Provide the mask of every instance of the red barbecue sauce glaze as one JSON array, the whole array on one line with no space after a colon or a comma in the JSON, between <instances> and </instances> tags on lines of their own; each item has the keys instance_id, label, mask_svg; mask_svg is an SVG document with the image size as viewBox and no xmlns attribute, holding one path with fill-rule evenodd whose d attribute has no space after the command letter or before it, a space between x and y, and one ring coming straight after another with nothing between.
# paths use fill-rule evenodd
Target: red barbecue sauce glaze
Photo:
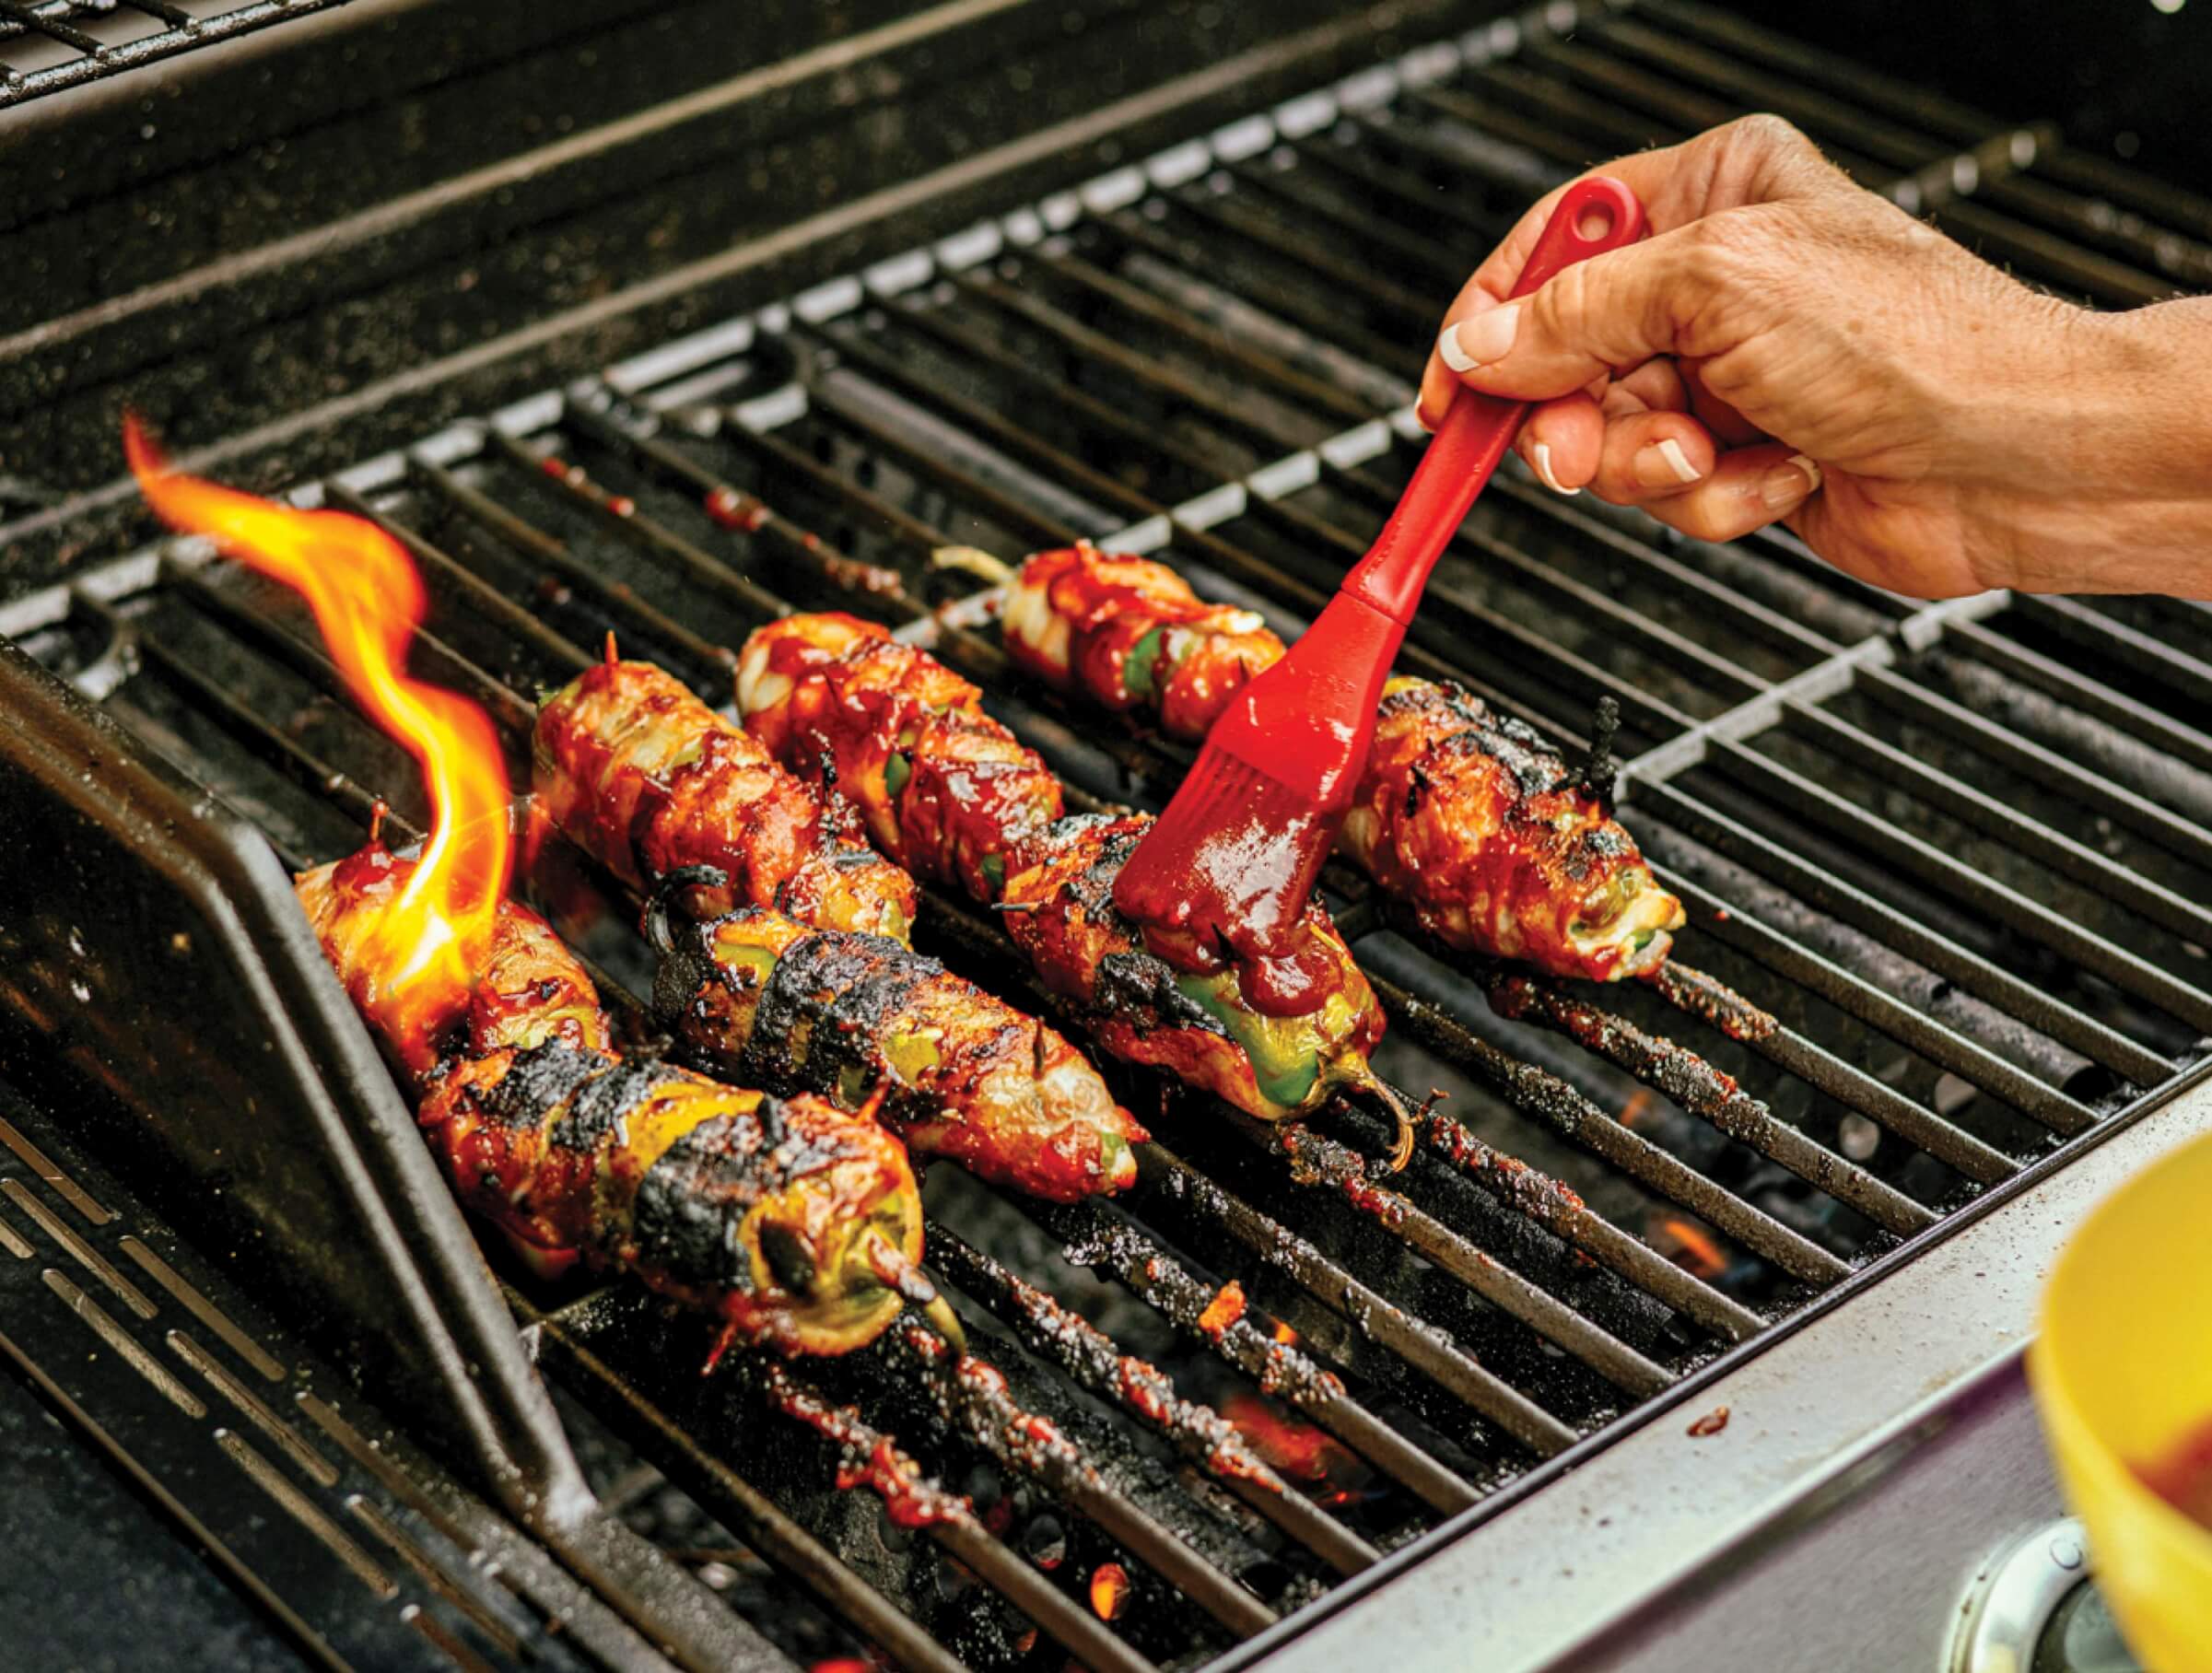
<instances>
[{"instance_id":1,"label":"red barbecue sauce glaze","mask_svg":"<svg viewBox=\"0 0 2212 1673\"><path fill-rule=\"evenodd\" d=\"M843 1492L865 1485L879 1495L892 1522L904 1528L919 1528L967 1517L971 1507L966 1498L950 1493L924 1477L890 1437L867 1425L853 1408L836 1405L794 1383L780 1364L770 1364L764 1375L767 1392L775 1406L843 1449L836 1481Z\"/></svg>"},{"instance_id":2,"label":"red barbecue sauce glaze","mask_svg":"<svg viewBox=\"0 0 2212 1673\"><path fill-rule=\"evenodd\" d=\"M1315 876L1328 846L1317 815L1299 814L1284 825L1249 819L1207 835L1182 867L1162 869L1147 887L1123 874L1115 884L1115 905L1142 926L1146 948L1178 969L1211 975L1235 962L1240 992L1253 1009L1270 1016L1304 1016L1320 1009L1340 986L1340 963L1303 916ZM1315 856L1311 866L1298 863L1305 852Z\"/></svg>"},{"instance_id":3,"label":"red barbecue sauce glaze","mask_svg":"<svg viewBox=\"0 0 2212 1673\"><path fill-rule=\"evenodd\" d=\"M2146 1486L2187 1516L2212 1530L2212 1420L2206 1421L2159 1459L2134 1466L2136 1475Z\"/></svg>"}]
</instances>

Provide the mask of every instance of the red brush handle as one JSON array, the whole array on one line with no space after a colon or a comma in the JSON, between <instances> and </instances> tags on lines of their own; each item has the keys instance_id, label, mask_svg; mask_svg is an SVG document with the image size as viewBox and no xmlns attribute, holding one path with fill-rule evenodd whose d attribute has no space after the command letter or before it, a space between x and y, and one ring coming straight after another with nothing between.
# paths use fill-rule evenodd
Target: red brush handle
<instances>
[{"instance_id":1,"label":"red brush handle","mask_svg":"<svg viewBox=\"0 0 2212 1673\"><path fill-rule=\"evenodd\" d=\"M1498 465L1525 419L1528 404L1489 396L1460 387L1399 503L1367 555L1346 577L1341 588L1404 624L1410 623L1429 573ZM1592 177L1569 186L1551 216L1512 291L1514 298L1528 295L1574 262L1634 242L1645 230L1643 206L1629 187L1609 177Z\"/></svg>"}]
</instances>

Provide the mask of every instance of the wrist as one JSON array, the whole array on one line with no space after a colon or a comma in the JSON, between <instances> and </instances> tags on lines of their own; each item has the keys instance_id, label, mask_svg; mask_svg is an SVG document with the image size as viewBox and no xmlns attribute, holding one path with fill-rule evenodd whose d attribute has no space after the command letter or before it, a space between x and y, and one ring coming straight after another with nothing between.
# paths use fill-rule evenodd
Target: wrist
<instances>
[{"instance_id":1,"label":"wrist","mask_svg":"<svg viewBox=\"0 0 2212 1673\"><path fill-rule=\"evenodd\" d=\"M2212 588L2212 388L2190 370L2212 353L2212 299L2178 301L2121 313L2097 313L2038 298L2040 315L2028 322L2017 366L2022 399L1994 401L1982 440L1989 450L1978 469L1969 465L1962 502L1968 527L1977 532L1973 567L1991 584L2035 591L2134 591L2203 594Z\"/></svg>"},{"instance_id":2,"label":"wrist","mask_svg":"<svg viewBox=\"0 0 2212 1673\"><path fill-rule=\"evenodd\" d=\"M2212 354L2212 298L2185 298L2119 313L2088 316L2101 343L2101 377L2117 390L2126 415L2122 433L2108 434L2101 465L2109 473L2113 495L2138 500L2200 500L2212 497L2212 390L2203 372Z\"/></svg>"}]
</instances>

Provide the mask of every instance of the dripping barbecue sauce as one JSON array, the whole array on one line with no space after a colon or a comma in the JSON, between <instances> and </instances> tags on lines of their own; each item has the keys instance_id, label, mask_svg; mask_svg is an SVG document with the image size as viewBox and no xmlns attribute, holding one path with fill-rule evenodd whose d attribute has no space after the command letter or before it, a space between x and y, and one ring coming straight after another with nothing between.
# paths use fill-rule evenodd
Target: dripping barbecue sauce
<instances>
[{"instance_id":1,"label":"dripping barbecue sauce","mask_svg":"<svg viewBox=\"0 0 2212 1673\"><path fill-rule=\"evenodd\" d=\"M1141 923L1147 949L1178 969L1209 976L1235 965L1240 992L1252 1010L1279 1018L1309 1014L1323 1007L1342 984L1339 955L1304 916L1287 926L1253 914L1252 905L1270 899L1305 900L1305 889L1287 889L1267 863L1297 849L1302 830L1263 832L1244 827L1213 834L1203 846L1198 866L1176 885L1118 893L1115 903ZM1220 937L1197 926L1223 926Z\"/></svg>"}]
</instances>

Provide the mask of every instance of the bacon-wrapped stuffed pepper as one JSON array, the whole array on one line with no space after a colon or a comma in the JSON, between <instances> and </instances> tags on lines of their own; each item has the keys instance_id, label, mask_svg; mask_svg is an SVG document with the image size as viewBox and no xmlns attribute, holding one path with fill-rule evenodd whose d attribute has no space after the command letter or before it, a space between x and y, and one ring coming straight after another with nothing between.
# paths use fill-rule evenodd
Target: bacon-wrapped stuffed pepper
<instances>
[{"instance_id":1,"label":"bacon-wrapped stuffed pepper","mask_svg":"<svg viewBox=\"0 0 2212 1673\"><path fill-rule=\"evenodd\" d=\"M921 879L956 884L1001 910L1007 929L1047 986L1074 1001L1105 1048L1128 1060L1164 1068L1269 1121L1312 1111L1345 1084L1378 1087L1366 1060L1384 1026L1374 994L1319 905L1310 907L1299 943L1314 1001L1302 1014L1270 1014L1251 1003L1235 965L1209 974L1183 973L1145 949L1139 929L1112 906L1112 882L1150 822L1145 816L1063 818L1062 789L1044 763L981 708L977 689L923 652L893 640L877 626L833 613L790 617L756 630L741 653L737 694L748 727L799 775L834 775L837 789L857 802L877 847Z\"/></svg>"},{"instance_id":2,"label":"bacon-wrapped stuffed pepper","mask_svg":"<svg viewBox=\"0 0 2212 1673\"><path fill-rule=\"evenodd\" d=\"M534 783L540 804L566 834L623 880L640 889L680 867L706 865L723 872L728 883L708 907L767 906L812 924L907 940L917 900L913 880L870 850L847 802L819 796L782 769L755 738L718 715L678 680L650 663L614 661L610 655L543 704L533 735Z\"/></svg>"},{"instance_id":3,"label":"bacon-wrapped stuffed pepper","mask_svg":"<svg viewBox=\"0 0 2212 1673\"><path fill-rule=\"evenodd\" d=\"M1339 842L1339 850L1410 909L1422 928L1450 946L1528 962L1552 974L1605 981L1643 975L1663 963L1684 919L1679 902L1657 884L1634 842L1535 732L1457 687L1400 677L1387 686L1373 752ZM1086 545L1033 556L1012 581L1002 618L1008 652L1018 666L1061 690L1077 690L1115 710L1146 709L1169 736L1200 740L1243 684L1284 655L1283 642L1252 614L1203 603L1176 571L1149 558L1105 556Z\"/></svg>"},{"instance_id":4,"label":"bacon-wrapped stuffed pepper","mask_svg":"<svg viewBox=\"0 0 2212 1673\"><path fill-rule=\"evenodd\" d=\"M708 1070L776 1092L812 1092L855 1109L882 1088L884 1117L917 1150L950 1156L983 1176L1059 1200L1126 1187L1136 1176L1131 1143L1143 1136L1087 1061L1063 1039L903 945L916 892L912 877L842 831L861 829L852 801L805 785L778 766L759 741L719 717L679 682L650 664L612 662L593 668L543 707L537 730L538 794L559 827L632 882L658 876L652 921L668 965L657 987L664 1024ZM732 899L752 905L680 938L669 927L670 896L680 893L702 917ZM807 1037L788 1033L802 1015L830 1024ZM875 919L895 927L895 939L850 928ZM732 875L719 860L691 862L692 855L733 857L743 869ZM769 1025L755 1027L755 1007L766 997Z\"/></svg>"},{"instance_id":5,"label":"bacon-wrapped stuffed pepper","mask_svg":"<svg viewBox=\"0 0 2212 1673\"><path fill-rule=\"evenodd\" d=\"M1060 1202L1128 1187L1138 1175L1132 1144L1147 1135L1110 1095L1094 1067L1059 1033L1001 1002L936 962L886 938L809 928L771 911L745 907L710 921L672 924L667 895L696 881L682 872L671 874L649 918L649 934L663 956L655 989L655 1012L695 1063L736 1081L782 1093L813 1092L849 1110L869 1106L915 1151L947 1156L984 1178Z\"/></svg>"},{"instance_id":6,"label":"bacon-wrapped stuffed pepper","mask_svg":"<svg viewBox=\"0 0 2212 1673\"><path fill-rule=\"evenodd\" d=\"M652 1288L723 1321L722 1341L762 1342L790 1352L837 1354L866 1345L914 1298L950 1318L919 1270L923 1224L918 1189L903 1149L875 1124L807 1095L776 1099L661 1064L623 1059L586 975L543 920L515 903L501 903L488 966L463 1015L434 1040L395 1025L390 972L375 948L375 924L414 868L374 843L347 859L300 875L296 887L308 916L351 999L415 1080L421 1123L462 1201L531 1248L631 1271Z\"/></svg>"}]
</instances>

